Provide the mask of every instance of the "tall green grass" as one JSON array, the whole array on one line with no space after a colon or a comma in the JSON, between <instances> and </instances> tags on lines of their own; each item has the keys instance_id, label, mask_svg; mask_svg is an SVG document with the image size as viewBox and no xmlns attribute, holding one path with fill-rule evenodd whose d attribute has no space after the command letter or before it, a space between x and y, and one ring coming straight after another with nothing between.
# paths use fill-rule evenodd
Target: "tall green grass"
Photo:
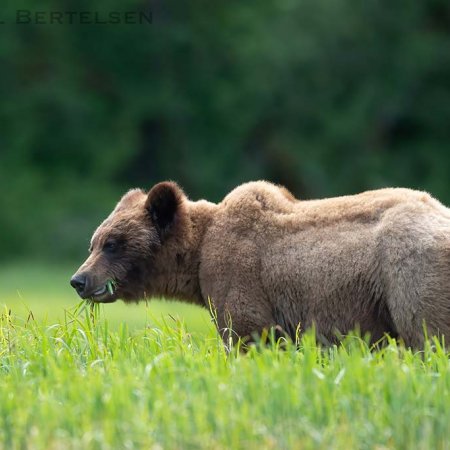
<instances>
[{"instance_id":1,"label":"tall green grass","mask_svg":"<svg viewBox=\"0 0 450 450\"><path fill-rule=\"evenodd\" d=\"M82 304L67 312L62 320L49 323L29 317L21 318L11 315L7 309L0 315L0 447L4 449L373 449L450 449L450 356L436 340L422 352L406 350L392 341L382 350L373 353L361 339L350 337L340 346L320 350L311 335L306 335L297 345L276 343L252 347L246 355L236 351L226 352L216 333L211 329L205 334L189 333L183 323L170 318L131 332L124 324L112 329L98 311Z\"/></svg>"}]
</instances>

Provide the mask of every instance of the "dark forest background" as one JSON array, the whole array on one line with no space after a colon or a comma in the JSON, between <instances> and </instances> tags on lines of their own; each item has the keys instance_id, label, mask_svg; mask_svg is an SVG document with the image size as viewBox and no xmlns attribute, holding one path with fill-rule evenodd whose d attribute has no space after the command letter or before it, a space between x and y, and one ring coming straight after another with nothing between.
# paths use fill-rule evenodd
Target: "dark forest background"
<instances>
[{"instance_id":1,"label":"dark forest background","mask_svg":"<svg viewBox=\"0 0 450 450\"><path fill-rule=\"evenodd\" d=\"M57 260L83 258L92 231L126 189L133 187L148 188L164 178L178 181L192 198L207 198L216 202L240 182L263 178L285 185L301 198L331 196L386 186L403 186L424 189L450 205L450 3L446 0L339 0L187 1L39 1L3 2L0 31L0 259L9 260L14 257L39 257ZM35 11L151 11L154 23L111 25L39 25L14 23L15 11L18 7Z\"/></svg>"}]
</instances>

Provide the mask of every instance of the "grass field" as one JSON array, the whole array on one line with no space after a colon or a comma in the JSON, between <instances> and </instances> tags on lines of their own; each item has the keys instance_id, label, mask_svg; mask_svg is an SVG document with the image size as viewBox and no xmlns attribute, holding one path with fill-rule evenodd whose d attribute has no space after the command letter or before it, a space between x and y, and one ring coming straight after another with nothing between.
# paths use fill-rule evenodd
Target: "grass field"
<instances>
[{"instance_id":1,"label":"grass field","mask_svg":"<svg viewBox=\"0 0 450 450\"><path fill-rule=\"evenodd\" d=\"M69 284L70 276L78 269L76 265L51 266L31 262L0 266L0 308L6 306L12 313L21 317L27 317L30 310L37 320L51 322L64 317L64 311L76 305L80 300L76 293ZM177 319L183 319L189 331L206 332L213 328L209 313L205 310L199 307L183 303L152 300L148 303L126 305L120 301L105 306L102 310L103 315L112 327L116 327L125 321L130 329L142 329L153 320L164 318L169 319L169 315Z\"/></svg>"},{"instance_id":2,"label":"grass field","mask_svg":"<svg viewBox=\"0 0 450 450\"><path fill-rule=\"evenodd\" d=\"M90 309L79 302L66 287L65 269L52 270L15 267L0 272L0 295L5 306L0 318L0 449L346 449L450 449L450 357L437 342L418 354L392 343L381 351L371 352L362 340L350 336L342 346L322 350L317 348L311 336L306 336L297 347L289 344L282 350L276 345L258 346L245 355L235 351L227 354L206 316L195 309L182 310L178 304L172 304L169 317L159 303L124 309L112 314L107 308ZM18 313L21 301L37 307L34 318ZM14 304L11 292L18 289L23 299ZM184 316L189 328L172 316ZM58 287L63 277L65 281L64 288Z\"/></svg>"}]
</instances>

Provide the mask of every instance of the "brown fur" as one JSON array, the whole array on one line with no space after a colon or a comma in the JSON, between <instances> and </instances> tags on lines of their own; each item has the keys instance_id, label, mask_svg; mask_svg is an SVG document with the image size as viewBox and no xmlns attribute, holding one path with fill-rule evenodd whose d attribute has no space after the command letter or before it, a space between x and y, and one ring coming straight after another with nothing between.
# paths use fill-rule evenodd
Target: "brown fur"
<instances>
[{"instance_id":1,"label":"brown fur","mask_svg":"<svg viewBox=\"0 0 450 450\"><path fill-rule=\"evenodd\" d=\"M352 196L310 201L297 201L286 189L261 181L238 186L218 205L204 201L191 202L174 182L159 183L147 194L140 190L132 190L124 196L111 214L93 234L91 255L77 273L87 274L88 282L84 297L110 279L117 281L117 292L93 299L106 302L121 298L128 302L152 296L162 296L189 301L208 307L209 298L217 312L219 330L227 329L230 323L237 336L249 336L266 328L277 326L294 338L298 325L303 330L315 325L318 334L328 341L335 341L337 335L359 327L362 333L370 333L374 342L387 333L402 338L407 345L420 347L423 343L423 322L431 335L450 336L450 210L425 193L404 189L383 189ZM117 245L112 252L103 246L112 238Z\"/></svg>"}]
</instances>

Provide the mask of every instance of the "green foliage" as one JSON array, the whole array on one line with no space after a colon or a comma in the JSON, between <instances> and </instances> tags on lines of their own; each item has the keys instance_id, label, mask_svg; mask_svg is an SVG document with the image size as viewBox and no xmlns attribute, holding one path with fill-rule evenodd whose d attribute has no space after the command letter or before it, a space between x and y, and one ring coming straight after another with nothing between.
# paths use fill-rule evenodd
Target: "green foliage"
<instances>
[{"instance_id":1,"label":"green foliage","mask_svg":"<svg viewBox=\"0 0 450 450\"><path fill-rule=\"evenodd\" d=\"M4 195L0 196L0 257L33 253L55 257L79 257L95 224L110 210L121 191L134 186L150 187L154 182L168 178L178 180L192 196L218 200L237 183L262 177L286 185L301 197L337 195L391 184L423 188L449 203L450 141L450 5L444 0L363 1L291 0L216 3L190 2L81 1L75 2L44 0L38 5L41 11L61 10L96 11L152 9L153 25L17 25L13 22L16 3L5 2L0 49L0 187ZM19 7L36 11L35 1L25 0Z\"/></svg>"},{"instance_id":2,"label":"green foliage","mask_svg":"<svg viewBox=\"0 0 450 450\"><path fill-rule=\"evenodd\" d=\"M246 356L233 351L228 355L216 333L198 336L187 333L182 323L171 326L164 322L130 334L125 325L113 332L96 310L81 304L67 313L64 321L52 324L19 319L5 311L0 317L0 448L56 448L84 449L137 448L231 448L374 449L444 449L448 447L448 424L450 420L450 375L449 356L436 341L422 353L414 353L392 343L380 352L371 352L363 341L351 336L342 346L325 349L317 348L312 336L304 336L298 348L292 343L253 347Z\"/></svg>"}]
</instances>

